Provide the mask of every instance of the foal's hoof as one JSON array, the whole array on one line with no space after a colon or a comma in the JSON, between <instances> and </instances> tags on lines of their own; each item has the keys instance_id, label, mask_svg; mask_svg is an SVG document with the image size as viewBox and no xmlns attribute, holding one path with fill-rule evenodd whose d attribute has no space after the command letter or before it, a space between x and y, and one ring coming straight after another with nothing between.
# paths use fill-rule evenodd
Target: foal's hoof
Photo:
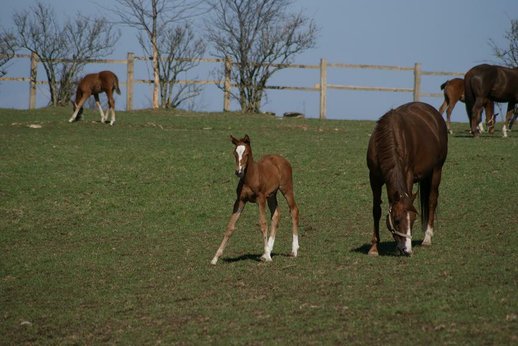
<instances>
[{"instance_id":1,"label":"foal's hoof","mask_svg":"<svg viewBox=\"0 0 518 346\"><path fill-rule=\"evenodd\" d=\"M291 257L297 257L298 256L297 252L293 252L293 251L288 255Z\"/></svg>"},{"instance_id":2,"label":"foal's hoof","mask_svg":"<svg viewBox=\"0 0 518 346\"><path fill-rule=\"evenodd\" d=\"M271 256L263 254L260 259L262 260L260 261L267 262L272 262L272 260Z\"/></svg>"},{"instance_id":3,"label":"foal's hoof","mask_svg":"<svg viewBox=\"0 0 518 346\"><path fill-rule=\"evenodd\" d=\"M420 244L423 246L431 246L432 244L431 240L426 240L426 239Z\"/></svg>"},{"instance_id":4,"label":"foal's hoof","mask_svg":"<svg viewBox=\"0 0 518 346\"><path fill-rule=\"evenodd\" d=\"M372 257L379 256L379 254L377 250L370 250L368 253L369 256L374 256Z\"/></svg>"}]
</instances>

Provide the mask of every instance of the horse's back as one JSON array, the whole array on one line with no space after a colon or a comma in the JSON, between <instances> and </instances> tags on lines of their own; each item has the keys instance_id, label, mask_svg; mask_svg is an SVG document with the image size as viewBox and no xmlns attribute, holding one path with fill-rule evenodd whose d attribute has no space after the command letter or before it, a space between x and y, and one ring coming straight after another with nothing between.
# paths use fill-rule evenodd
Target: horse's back
<instances>
[{"instance_id":1,"label":"horse's back","mask_svg":"<svg viewBox=\"0 0 518 346\"><path fill-rule=\"evenodd\" d=\"M496 65L482 64L472 67L465 75L465 86L469 93L470 100L470 104L474 103L477 97L487 98L493 101L500 102L518 101L518 68L510 68Z\"/></svg>"},{"instance_id":2,"label":"horse's back","mask_svg":"<svg viewBox=\"0 0 518 346\"><path fill-rule=\"evenodd\" d=\"M262 173L266 177L268 181L275 185L282 186L287 184L291 184L292 180L292 167L289 161L280 155L276 155L270 154L262 157L258 162L258 164Z\"/></svg>"},{"instance_id":3,"label":"horse's back","mask_svg":"<svg viewBox=\"0 0 518 346\"><path fill-rule=\"evenodd\" d=\"M404 161L408 163L417 175L424 174L427 170L436 165L442 166L446 158L448 137L446 124L440 113L433 106L420 102L410 102L388 112L379 119L370 140L367 155L367 162L371 173L380 175L381 161L387 160L388 155L397 155Z\"/></svg>"}]
</instances>

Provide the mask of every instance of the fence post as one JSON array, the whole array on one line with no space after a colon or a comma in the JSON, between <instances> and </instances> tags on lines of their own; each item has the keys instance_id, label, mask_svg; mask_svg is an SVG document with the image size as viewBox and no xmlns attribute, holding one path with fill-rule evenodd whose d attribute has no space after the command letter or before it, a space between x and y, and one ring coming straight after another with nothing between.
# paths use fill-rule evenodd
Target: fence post
<instances>
[{"instance_id":1,"label":"fence post","mask_svg":"<svg viewBox=\"0 0 518 346\"><path fill-rule=\"evenodd\" d=\"M226 56L224 60L224 73L225 77L224 84L224 112L226 112L230 111L230 107L231 87L231 79L232 61L230 57Z\"/></svg>"},{"instance_id":2,"label":"fence post","mask_svg":"<svg viewBox=\"0 0 518 346\"><path fill-rule=\"evenodd\" d=\"M327 96L326 94L327 92L327 60L322 58L320 62L320 119L326 119Z\"/></svg>"},{"instance_id":3,"label":"fence post","mask_svg":"<svg viewBox=\"0 0 518 346\"><path fill-rule=\"evenodd\" d=\"M36 98L37 70L38 58L37 56L33 51L31 54L31 60L30 81L30 90L29 105L29 109L31 110L36 108Z\"/></svg>"},{"instance_id":4,"label":"fence post","mask_svg":"<svg viewBox=\"0 0 518 346\"><path fill-rule=\"evenodd\" d=\"M134 73L134 53L132 52L128 52L127 57L127 71L126 94L126 111L131 111L132 109L133 95Z\"/></svg>"},{"instance_id":5,"label":"fence post","mask_svg":"<svg viewBox=\"0 0 518 346\"><path fill-rule=\"evenodd\" d=\"M414 70L414 101L416 102L420 100L421 79L421 64L419 63L415 63Z\"/></svg>"}]
</instances>

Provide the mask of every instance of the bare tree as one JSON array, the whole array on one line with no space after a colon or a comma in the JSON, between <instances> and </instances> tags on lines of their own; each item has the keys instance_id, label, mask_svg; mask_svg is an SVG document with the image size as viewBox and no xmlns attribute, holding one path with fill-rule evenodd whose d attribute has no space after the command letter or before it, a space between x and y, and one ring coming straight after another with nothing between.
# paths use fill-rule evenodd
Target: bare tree
<instances>
[{"instance_id":1,"label":"bare tree","mask_svg":"<svg viewBox=\"0 0 518 346\"><path fill-rule=\"evenodd\" d=\"M15 39L13 33L7 32L0 33L0 77L3 77L7 73L4 68L8 61L14 57L15 53Z\"/></svg>"},{"instance_id":2,"label":"bare tree","mask_svg":"<svg viewBox=\"0 0 518 346\"><path fill-rule=\"evenodd\" d=\"M238 86L238 94L232 94L240 103L242 111L249 112L259 112L265 89L266 83L275 72L283 68L280 64L286 64L291 62L294 56L315 46L318 29L312 20L306 17L301 13L287 13L293 0L210 0L212 5L211 18L207 25L208 38L214 45L215 55L221 58L230 57L234 63L232 69L232 79Z\"/></svg>"},{"instance_id":3,"label":"bare tree","mask_svg":"<svg viewBox=\"0 0 518 346\"><path fill-rule=\"evenodd\" d=\"M67 20L62 26L58 23L53 9L50 5L38 2L34 7L14 14L16 44L21 48L27 49L36 55L46 71L50 94L50 104L54 106L67 104L70 100L74 79L86 64L86 60L111 54L120 34L112 30L112 28L104 18L96 18L84 17L78 14L74 16L74 20Z\"/></svg>"},{"instance_id":4,"label":"bare tree","mask_svg":"<svg viewBox=\"0 0 518 346\"><path fill-rule=\"evenodd\" d=\"M193 31L188 23L182 26L171 27L160 33L158 37L160 78L160 85L161 107L166 108L176 108L183 102L195 97L201 93L201 89L199 85L187 84L178 84L179 76L195 67L200 63L195 60L201 58L205 52L205 43L200 39L196 39Z\"/></svg>"},{"instance_id":5,"label":"bare tree","mask_svg":"<svg viewBox=\"0 0 518 346\"><path fill-rule=\"evenodd\" d=\"M490 44L494 51L495 56L505 65L509 67L518 67L518 19L514 19L510 21L511 26L509 30L505 32L505 37L508 42L508 47L501 48L493 41L495 40L490 40Z\"/></svg>"},{"instance_id":6,"label":"bare tree","mask_svg":"<svg viewBox=\"0 0 518 346\"><path fill-rule=\"evenodd\" d=\"M152 101L154 110L159 107L160 71L160 56L159 33L165 32L169 31L172 24L178 24L198 14L197 8L205 2L202 0L115 0L119 4L112 11L119 16L121 23L136 28L139 32L139 42L144 50L148 52L151 50L152 58L153 80L154 85Z\"/></svg>"}]
</instances>

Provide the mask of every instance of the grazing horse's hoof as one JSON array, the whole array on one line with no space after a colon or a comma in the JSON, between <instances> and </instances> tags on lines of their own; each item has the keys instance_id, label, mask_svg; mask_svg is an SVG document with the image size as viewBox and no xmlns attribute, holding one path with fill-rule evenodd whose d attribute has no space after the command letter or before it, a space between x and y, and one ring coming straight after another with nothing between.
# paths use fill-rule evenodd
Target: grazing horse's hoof
<instances>
[{"instance_id":1,"label":"grazing horse's hoof","mask_svg":"<svg viewBox=\"0 0 518 346\"><path fill-rule=\"evenodd\" d=\"M298 257L297 252L293 252L293 251L288 255L291 257L297 257L297 255Z\"/></svg>"},{"instance_id":2,"label":"grazing horse's hoof","mask_svg":"<svg viewBox=\"0 0 518 346\"><path fill-rule=\"evenodd\" d=\"M210 265L216 265L218 260L219 259L216 258L212 259L210 263L212 264Z\"/></svg>"},{"instance_id":3,"label":"grazing horse's hoof","mask_svg":"<svg viewBox=\"0 0 518 346\"><path fill-rule=\"evenodd\" d=\"M368 253L369 256L379 256L379 253L377 249L370 249Z\"/></svg>"}]
</instances>

